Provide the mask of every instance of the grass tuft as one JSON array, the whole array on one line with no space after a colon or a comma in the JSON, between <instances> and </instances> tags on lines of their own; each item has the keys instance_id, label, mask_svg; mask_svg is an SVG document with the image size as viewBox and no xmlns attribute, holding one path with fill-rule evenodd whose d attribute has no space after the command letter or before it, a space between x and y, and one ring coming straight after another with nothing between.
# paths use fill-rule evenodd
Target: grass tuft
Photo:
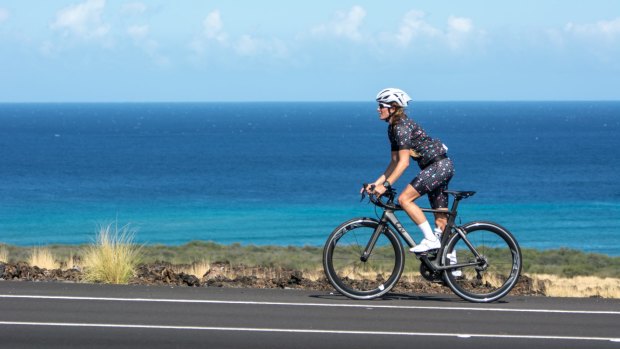
<instances>
[{"instance_id":1,"label":"grass tuft","mask_svg":"<svg viewBox=\"0 0 620 349\"><path fill-rule=\"evenodd\" d=\"M8 263L9 261L9 253L8 249L4 246L1 246L0 249L0 263Z\"/></svg>"},{"instance_id":2,"label":"grass tuft","mask_svg":"<svg viewBox=\"0 0 620 349\"><path fill-rule=\"evenodd\" d=\"M546 296L557 297L590 297L613 298L620 298L620 279L616 278L604 278L592 276L561 277L556 275L542 274L529 275L532 279L539 289L543 290Z\"/></svg>"},{"instance_id":3,"label":"grass tuft","mask_svg":"<svg viewBox=\"0 0 620 349\"><path fill-rule=\"evenodd\" d=\"M49 270L58 268L58 263L56 262L52 253L49 249L45 248L37 248L33 248L33 249L28 262L30 266L36 266L40 268Z\"/></svg>"},{"instance_id":4,"label":"grass tuft","mask_svg":"<svg viewBox=\"0 0 620 349\"><path fill-rule=\"evenodd\" d=\"M84 280L88 282L97 282L115 284L123 284L128 282L130 278L134 275L135 269L139 261L141 248L133 243L133 235L125 226L119 231L116 225L113 230L111 225L100 228L96 242L87 247L83 257L84 275Z\"/></svg>"},{"instance_id":5,"label":"grass tuft","mask_svg":"<svg viewBox=\"0 0 620 349\"><path fill-rule=\"evenodd\" d=\"M211 270L211 262L204 260L202 261L193 263L189 266L178 268L177 272L195 276L200 279Z\"/></svg>"}]
</instances>

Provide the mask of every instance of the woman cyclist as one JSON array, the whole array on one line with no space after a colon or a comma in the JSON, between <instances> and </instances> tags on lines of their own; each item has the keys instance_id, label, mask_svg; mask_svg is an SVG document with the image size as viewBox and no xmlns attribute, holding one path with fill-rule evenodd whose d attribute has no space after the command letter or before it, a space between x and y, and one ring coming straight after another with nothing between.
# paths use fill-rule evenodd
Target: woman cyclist
<instances>
[{"instance_id":1,"label":"woman cyclist","mask_svg":"<svg viewBox=\"0 0 620 349\"><path fill-rule=\"evenodd\" d=\"M379 119L388 123L388 135L391 147L391 155L389 164L384 172L374 183L374 194L380 196L399 179L409 165L411 158L415 159L420 169L419 173L409 184L399 196L398 201L401 206L422 231L425 238L409 251L419 253L440 248L439 236L447 223L447 214L435 214L435 232L431 227L422 210L413 202L421 196L427 194L432 209L447 209L448 203L448 195L445 191L454 173L453 163L446 154L447 148L442 142L429 136L419 125L405 114L405 108L411 99L404 91L394 88L387 88L379 92L377 96ZM371 191L370 186L361 190ZM457 257L448 256L453 260Z\"/></svg>"}]
</instances>

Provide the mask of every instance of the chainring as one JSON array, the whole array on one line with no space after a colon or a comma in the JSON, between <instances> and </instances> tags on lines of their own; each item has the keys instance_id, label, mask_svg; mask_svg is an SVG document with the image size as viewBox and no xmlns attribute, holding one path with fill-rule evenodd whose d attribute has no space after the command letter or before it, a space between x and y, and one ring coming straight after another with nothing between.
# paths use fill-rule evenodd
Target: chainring
<instances>
[{"instance_id":1,"label":"chainring","mask_svg":"<svg viewBox=\"0 0 620 349\"><path fill-rule=\"evenodd\" d=\"M432 270L427 267L425 263L421 262L423 263L420 263L420 273L425 280L435 283L443 283L442 277L441 276L441 272L435 271Z\"/></svg>"}]
</instances>

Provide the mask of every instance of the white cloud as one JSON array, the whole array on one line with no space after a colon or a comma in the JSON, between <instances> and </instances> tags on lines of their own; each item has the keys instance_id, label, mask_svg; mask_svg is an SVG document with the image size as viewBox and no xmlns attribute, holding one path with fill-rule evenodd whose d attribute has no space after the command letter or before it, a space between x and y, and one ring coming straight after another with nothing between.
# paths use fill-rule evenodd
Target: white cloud
<instances>
[{"instance_id":1,"label":"white cloud","mask_svg":"<svg viewBox=\"0 0 620 349\"><path fill-rule=\"evenodd\" d=\"M2 23L8 19L9 17L9 11L3 8L0 8L0 23Z\"/></svg>"},{"instance_id":2,"label":"white cloud","mask_svg":"<svg viewBox=\"0 0 620 349\"><path fill-rule=\"evenodd\" d=\"M360 28L366 15L366 11L361 6L354 6L347 12L338 12L335 19L328 23L317 26L312 29L312 34L322 37L332 37L343 38L355 41L361 41L363 37L360 32Z\"/></svg>"},{"instance_id":3,"label":"white cloud","mask_svg":"<svg viewBox=\"0 0 620 349\"><path fill-rule=\"evenodd\" d=\"M192 51L199 56L203 55L207 49L209 42L213 41L218 43L223 46L227 46L228 35L223 31L224 25L219 10L214 10L205 17L201 24L201 32L190 42L189 46Z\"/></svg>"},{"instance_id":4,"label":"white cloud","mask_svg":"<svg viewBox=\"0 0 620 349\"><path fill-rule=\"evenodd\" d=\"M453 32L464 33L468 33L472 31L473 27L471 19L467 18L460 17L450 16L448 20L449 30Z\"/></svg>"},{"instance_id":5,"label":"white cloud","mask_svg":"<svg viewBox=\"0 0 620 349\"><path fill-rule=\"evenodd\" d=\"M602 20L595 23L577 24L570 22L564 27L564 32L575 36L612 41L620 38L620 17L610 20Z\"/></svg>"},{"instance_id":6,"label":"white cloud","mask_svg":"<svg viewBox=\"0 0 620 349\"><path fill-rule=\"evenodd\" d=\"M121 8L121 12L126 15L139 15L145 13L147 9L147 5L143 3L139 2L131 2L133 3L128 3L124 4Z\"/></svg>"},{"instance_id":7,"label":"white cloud","mask_svg":"<svg viewBox=\"0 0 620 349\"><path fill-rule=\"evenodd\" d=\"M619 51L618 41L620 41L620 17L610 20L603 20L591 23L585 23L579 24L570 22L560 28L552 28L545 31L547 42L560 49L565 49L578 48L583 52L587 51L601 57L605 60L612 59L610 53Z\"/></svg>"},{"instance_id":8,"label":"white cloud","mask_svg":"<svg viewBox=\"0 0 620 349\"><path fill-rule=\"evenodd\" d=\"M472 38L483 34L476 31L472 20L465 17L450 16L447 21L447 27L443 29L431 25L426 19L426 14L421 11L413 10L408 12L404 15L398 30L395 34L383 34L384 40L395 41L398 46L406 48L418 41L426 41L431 43L431 45L442 44L447 46L453 50L459 50Z\"/></svg>"},{"instance_id":9,"label":"white cloud","mask_svg":"<svg viewBox=\"0 0 620 349\"><path fill-rule=\"evenodd\" d=\"M207 15L201 24L201 31L190 44L190 48L196 55L192 60L201 60L209 47L213 48L230 50L239 56L251 56L268 55L274 57L286 57L288 53L288 49L285 43L278 39L265 39L246 34L241 35L237 38L231 38L228 33L224 30L224 24L221 14L219 10L214 10Z\"/></svg>"},{"instance_id":10,"label":"white cloud","mask_svg":"<svg viewBox=\"0 0 620 349\"><path fill-rule=\"evenodd\" d=\"M106 24L102 19L102 15L105 5L105 0L88 0L86 2L64 8L58 12L55 21L51 24L51 28L55 30L61 30L66 35L74 35L79 38L86 39L101 38L106 36L110 30L110 25Z\"/></svg>"},{"instance_id":11,"label":"white cloud","mask_svg":"<svg viewBox=\"0 0 620 349\"><path fill-rule=\"evenodd\" d=\"M202 24L203 32L204 36L208 39L213 39L217 41L222 42L226 41L227 37L226 33L223 30L223 22L219 10L215 10L207 15Z\"/></svg>"},{"instance_id":12,"label":"white cloud","mask_svg":"<svg viewBox=\"0 0 620 349\"><path fill-rule=\"evenodd\" d=\"M570 52L573 55L584 55L584 57L594 57L597 61L607 65L612 63L619 70L618 62L620 56L620 17L609 20L601 20L596 22L586 23L578 23L570 22L560 28L554 28L546 30L546 42L551 44L562 53Z\"/></svg>"},{"instance_id":13,"label":"white cloud","mask_svg":"<svg viewBox=\"0 0 620 349\"><path fill-rule=\"evenodd\" d=\"M425 13L420 11L412 10L405 14L398 32L395 36L396 40L401 46L406 47L417 37L435 37L441 35L440 31L429 24L424 19Z\"/></svg>"},{"instance_id":14,"label":"white cloud","mask_svg":"<svg viewBox=\"0 0 620 349\"><path fill-rule=\"evenodd\" d=\"M470 36L473 32L473 27L472 20L468 18L460 17L450 16L448 20L448 29L446 33L445 37L450 48L454 50L460 49L463 46L468 42Z\"/></svg>"}]
</instances>

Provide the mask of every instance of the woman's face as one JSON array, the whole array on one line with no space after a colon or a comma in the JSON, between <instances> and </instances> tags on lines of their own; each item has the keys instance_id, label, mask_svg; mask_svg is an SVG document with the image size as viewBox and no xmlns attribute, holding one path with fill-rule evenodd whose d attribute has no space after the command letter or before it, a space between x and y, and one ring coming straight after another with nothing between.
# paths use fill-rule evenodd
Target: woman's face
<instances>
[{"instance_id":1,"label":"woman's face","mask_svg":"<svg viewBox=\"0 0 620 349\"><path fill-rule=\"evenodd\" d=\"M386 120L389 118L390 114L390 108L384 107L383 107L380 103L376 111L378 111L380 120Z\"/></svg>"}]
</instances>

